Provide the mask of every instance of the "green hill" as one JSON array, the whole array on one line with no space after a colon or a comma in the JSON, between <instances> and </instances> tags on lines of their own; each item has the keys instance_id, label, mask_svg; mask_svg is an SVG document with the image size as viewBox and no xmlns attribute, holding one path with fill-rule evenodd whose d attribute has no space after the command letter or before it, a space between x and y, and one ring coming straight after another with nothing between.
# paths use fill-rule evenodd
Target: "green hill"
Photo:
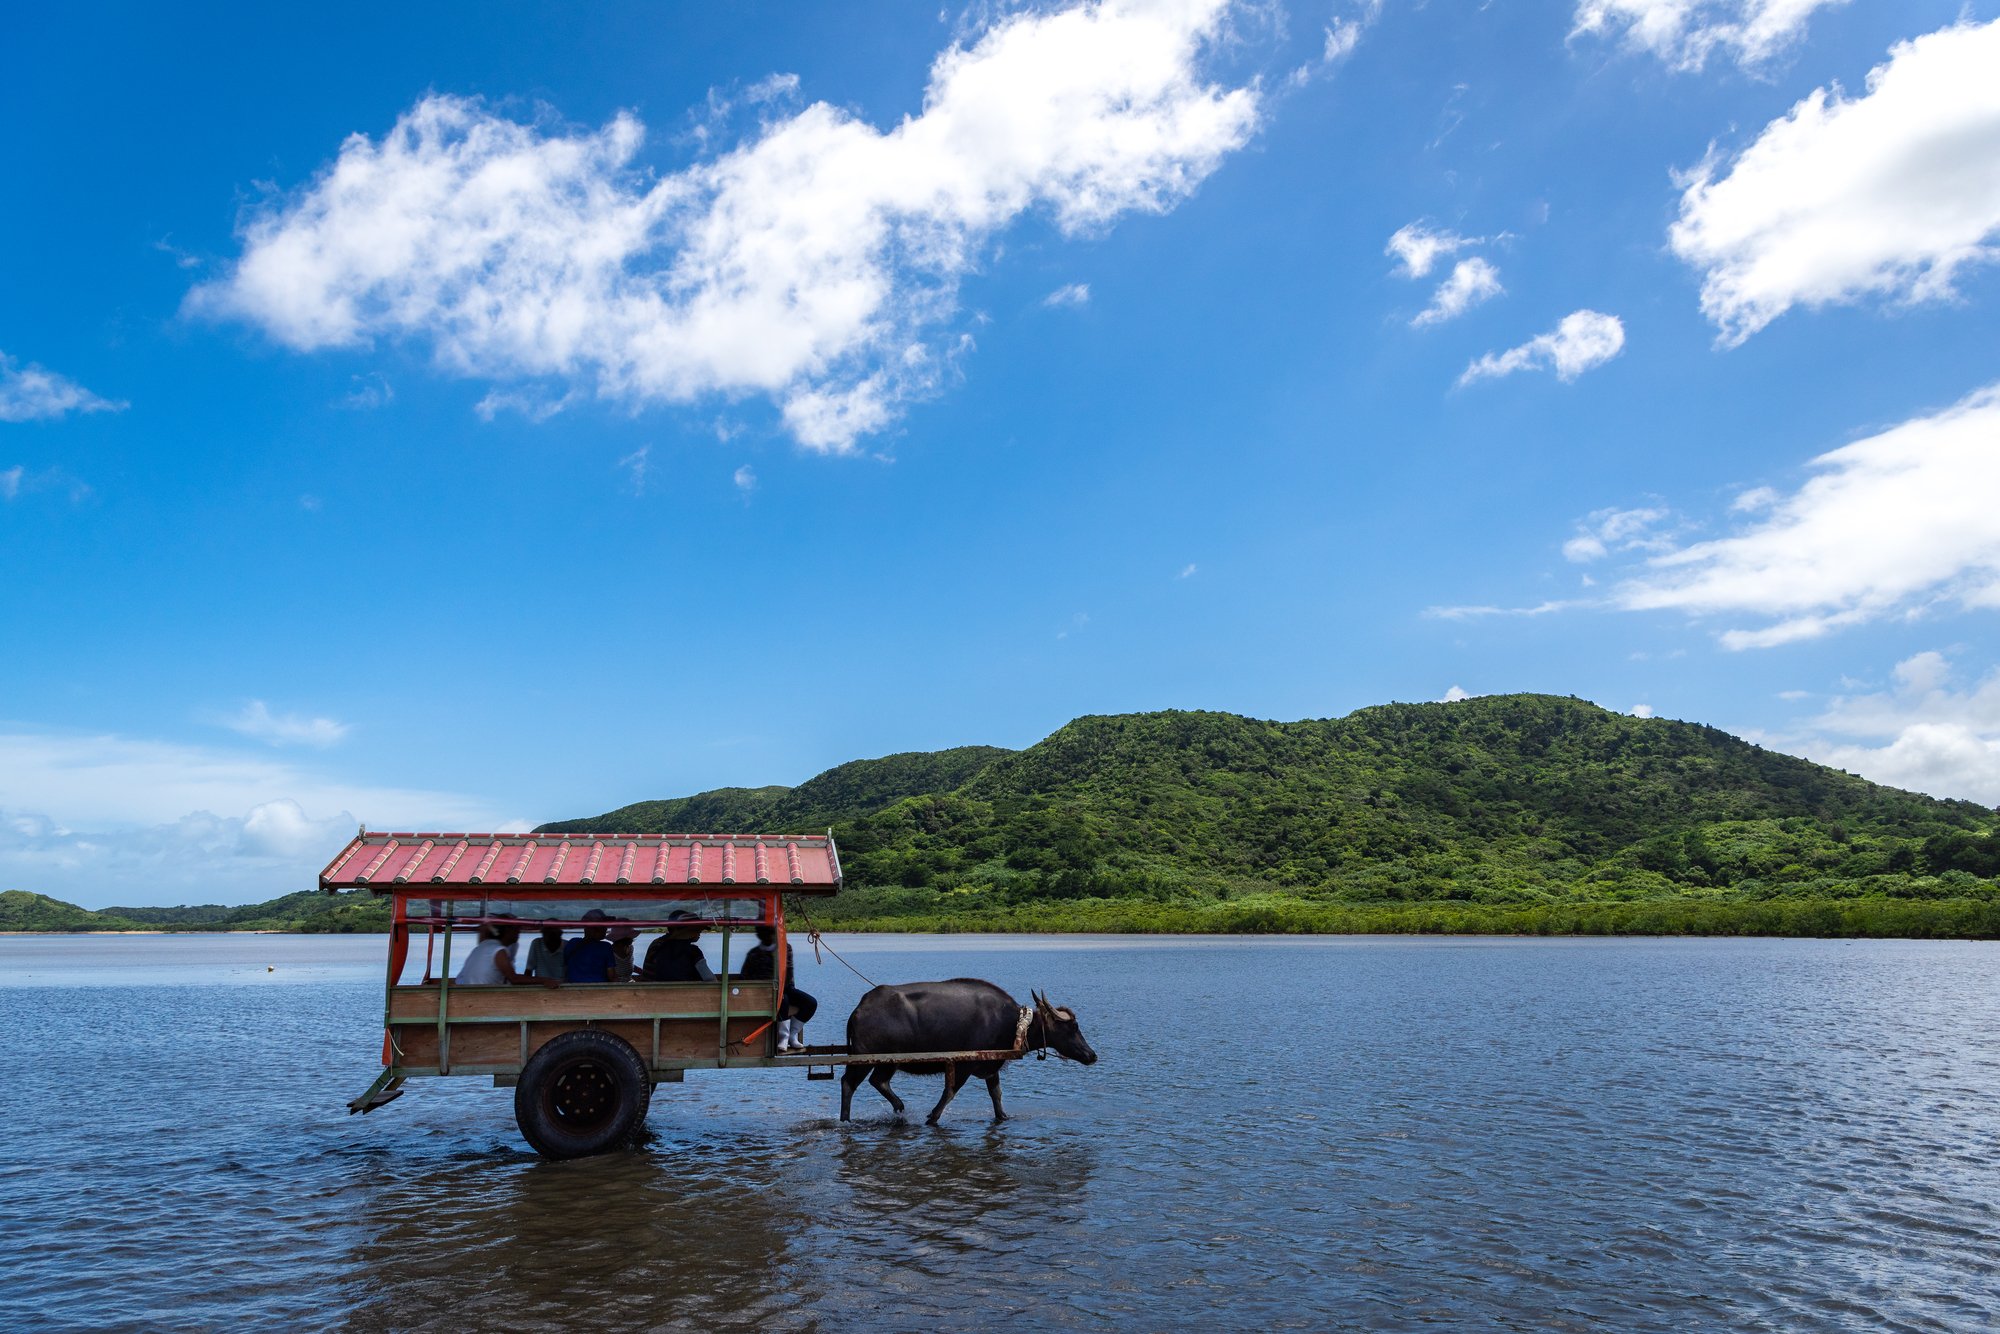
<instances>
[{"instance_id":1,"label":"green hill","mask_svg":"<svg viewBox=\"0 0 2000 1334\"><path fill-rule=\"evenodd\" d=\"M1726 904L1752 930L1828 902L1851 919L1855 900L1943 903L2000 933L2000 847L1988 809L1895 790L1695 724L1615 714L1577 699L1515 694L1443 704L1391 704L1328 720L1276 723L1219 713L1175 712L1080 718L1025 751L966 750L844 765L760 806L745 827L802 832L833 824L851 887L824 915L878 925L1361 928L1390 914L1406 929L1588 929L1563 913L1612 921L1675 920ZM569 832L670 830L672 823L645 819L671 803L650 803L551 827ZM1763 924L1744 906L1783 900ZM926 773L963 779L912 791ZM803 794L839 792L814 805Z\"/></svg>"},{"instance_id":2,"label":"green hill","mask_svg":"<svg viewBox=\"0 0 2000 1334\"><path fill-rule=\"evenodd\" d=\"M846 763L820 774L797 787L721 788L687 797L634 803L597 817L553 822L539 826L538 832L661 832L814 831L870 814L902 798L958 788L1000 757L1014 753L1000 748L972 746L933 752L912 752Z\"/></svg>"},{"instance_id":3,"label":"green hill","mask_svg":"<svg viewBox=\"0 0 2000 1334\"><path fill-rule=\"evenodd\" d=\"M113 913L100 913L42 895L18 890L0 892L0 931L21 932L59 932L134 929L135 923L120 919Z\"/></svg>"},{"instance_id":4,"label":"green hill","mask_svg":"<svg viewBox=\"0 0 2000 1334\"><path fill-rule=\"evenodd\" d=\"M887 929L1614 932L2000 937L2000 839L1992 810L1892 789L1695 724L1615 714L1574 698L1516 695L1363 709L1343 718L1280 723L1204 711L1081 717L1024 751L968 747L845 763L795 787L727 788L542 826L548 832L812 832L832 826L842 849L847 892L807 909L822 924ZM387 907L363 894L297 893L247 907L111 908L98 913L19 890L0 895L0 930L386 930Z\"/></svg>"},{"instance_id":5,"label":"green hill","mask_svg":"<svg viewBox=\"0 0 2000 1334\"><path fill-rule=\"evenodd\" d=\"M15 891L0 893L0 931L73 932L119 930L191 931L279 931L321 933L386 932L390 925L388 902L375 900L366 891L331 895L310 889L256 904L238 906L206 905L174 907L113 907L96 912L38 894Z\"/></svg>"}]
</instances>

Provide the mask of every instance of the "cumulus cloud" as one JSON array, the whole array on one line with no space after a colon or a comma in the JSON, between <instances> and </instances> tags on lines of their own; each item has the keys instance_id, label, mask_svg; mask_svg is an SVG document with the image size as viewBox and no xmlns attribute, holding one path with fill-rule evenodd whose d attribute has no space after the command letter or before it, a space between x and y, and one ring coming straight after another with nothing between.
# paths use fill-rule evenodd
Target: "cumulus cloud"
<instances>
[{"instance_id":1,"label":"cumulus cloud","mask_svg":"<svg viewBox=\"0 0 2000 1334\"><path fill-rule=\"evenodd\" d=\"M1630 710L1631 716L1641 719L1649 719L1655 717L1655 709L1651 706L1643 703L1634 705Z\"/></svg>"},{"instance_id":2,"label":"cumulus cloud","mask_svg":"<svg viewBox=\"0 0 2000 1334\"><path fill-rule=\"evenodd\" d=\"M0 471L0 499L11 501L17 498L20 493L25 469L21 464L14 467Z\"/></svg>"},{"instance_id":3,"label":"cumulus cloud","mask_svg":"<svg viewBox=\"0 0 2000 1334\"><path fill-rule=\"evenodd\" d=\"M1471 693L1455 683L1445 693L1438 702L1459 702L1473 697Z\"/></svg>"},{"instance_id":4,"label":"cumulus cloud","mask_svg":"<svg viewBox=\"0 0 2000 1334\"><path fill-rule=\"evenodd\" d=\"M344 738L351 729L348 725L329 718L273 713L263 700L252 700L239 712L223 720L225 726L246 736L274 745L304 745L323 748L335 744Z\"/></svg>"},{"instance_id":5,"label":"cumulus cloud","mask_svg":"<svg viewBox=\"0 0 2000 1334\"><path fill-rule=\"evenodd\" d=\"M826 102L772 118L736 149L662 176L640 166L645 127L628 113L593 131L507 119L476 100L436 94L417 103L379 141L355 134L307 188L251 215L242 227L243 254L227 276L190 294L191 309L249 321L294 350L357 346L384 336L427 340L448 373L504 381L550 378L631 405L761 393L776 401L794 437L817 450L844 451L942 383L963 343L937 331L954 314L957 286L995 234L1031 210L1044 211L1064 234L1095 233L1127 213L1168 211L1249 138L1259 121L1258 92L1208 82L1201 64L1232 0L1113 1L1008 17L933 62L922 110L885 132Z\"/></svg>"},{"instance_id":6,"label":"cumulus cloud","mask_svg":"<svg viewBox=\"0 0 2000 1334\"><path fill-rule=\"evenodd\" d=\"M1475 256L1459 261L1445 281L1438 287L1429 306L1410 322L1417 327L1451 320L1477 305L1503 292L1497 268L1486 260Z\"/></svg>"},{"instance_id":7,"label":"cumulus cloud","mask_svg":"<svg viewBox=\"0 0 2000 1334\"><path fill-rule=\"evenodd\" d=\"M37 420L53 420L74 412L90 413L125 410L129 405L124 402L105 399L71 380L33 363L23 364L0 352L0 422L16 423Z\"/></svg>"},{"instance_id":8,"label":"cumulus cloud","mask_svg":"<svg viewBox=\"0 0 2000 1334\"><path fill-rule=\"evenodd\" d=\"M1629 609L1675 609L1693 614L1756 618L1765 624L1730 628L1720 638L1730 648L1766 647L1820 636L1838 627L1913 612L1938 604L2000 609L2000 432L2000 385L1996 383L1939 413L1914 419L1818 457L1809 464L1815 475L1795 492L1772 500L1736 533L1658 553L1613 593L1616 604Z\"/></svg>"},{"instance_id":9,"label":"cumulus cloud","mask_svg":"<svg viewBox=\"0 0 2000 1334\"><path fill-rule=\"evenodd\" d=\"M1822 714L1810 722L1811 733L1786 745L1810 758L1858 773L1872 780L1941 797L1973 800L1989 805L2000 805L2000 671L1993 671L1967 688L1954 688L1956 672L1945 654L1927 650L1897 663L1887 690L1836 697Z\"/></svg>"},{"instance_id":10,"label":"cumulus cloud","mask_svg":"<svg viewBox=\"0 0 2000 1334\"><path fill-rule=\"evenodd\" d=\"M1698 70L1718 51L1749 67L1762 64L1791 46L1802 34L1814 11L1845 0L1578 0L1573 34L1619 34L1632 46L1650 52L1678 70Z\"/></svg>"},{"instance_id":11,"label":"cumulus cloud","mask_svg":"<svg viewBox=\"0 0 2000 1334\"><path fill-rule=\"evenodd\" d=\"M754 490L757 484L757 477L751 465L745 464L735 470L732 477L733 483L739 490L746 494Z\"/></svg>"},{"instance_id":12,"label":"cumulus cloud","mask_svg":"<svg viewBox=\"0 0 2000 1334\"><path fill-rule=\"evenodd\" d=\"M1417 279L1427 276L1438 261L1469 247L1483 243L1483 238L1462 236L1447 229L1435 229L1424 221L1409 223L1393 233L1386 245L1384 253L1397 261L1406 278Z\"/></svg>"},{"instance_id":13,"label":"cumulus cloud","mask_svg":"<svg viewBox=\"0 0 2000 1334\"><path fill-rule=\"evenodd\" d=\"M378 827L493 828L501 822L492 806L452 793L351 784L268 756L108 735L84 736L18 732L0 734L0 883L90 904L248 901L310 886L315 872L363 820Z\"/></svg>"},{"instance_id":14,"label":"cumulus cloud","mask_svg":"<svg viewBox=\"0 0 2000 1334\"><path fill-rule=\"evenodd\" d=\"M1552 369L1560 380L1568 382L1617 356L1625 344L1623 323L1616 317L1589 310L1579 310L1563 318L1557 328L1505 352L1485 354L1469 365L1458 381L1461 385L1533 369Z\"/></svg>"},{"instance_id":15,"label":"cumulus cloud","mask_svg":"<svg viewBox=\"0 0 2000 1334\"><path fill-rule=\"evenodd\" d=\"M2000 78L2000 20L1982 25L1960 24L1898 45L1868 76L1866 95L1850 98L1837 87L1816 89L1729 163L1711 160L1690 173L1670 239L1674 253L1703 274L1701 304L1726 346L1739 344L1797 304L1811 308L1875 296L1913 303L1949 297L1960 272L2000 256Z\"/></svg>"}]
</instances>

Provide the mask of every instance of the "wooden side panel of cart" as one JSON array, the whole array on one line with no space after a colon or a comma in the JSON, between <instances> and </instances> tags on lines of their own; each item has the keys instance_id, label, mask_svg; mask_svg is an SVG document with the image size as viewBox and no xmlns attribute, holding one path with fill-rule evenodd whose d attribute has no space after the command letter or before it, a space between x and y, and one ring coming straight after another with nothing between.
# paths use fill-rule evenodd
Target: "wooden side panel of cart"
<instances>
[{"instance_id":1,"label":"wooden side panel of cart","mask_svg":"<svg viewBox=\"0 0 2000 1334\"><path fill-rule=\"evenodd\" d=\"M656 1073L729 1064L760 1065L775 1051L775 988L768 982L732 981L725 985L705 982L602 984L551 989L517 986L398 985L390 990L388 1013L393 1068L399 1075L466 1074L518 1075L535 1051L561 1033L594 1027L624 1038Z\"/></svg>"}]
</instances>

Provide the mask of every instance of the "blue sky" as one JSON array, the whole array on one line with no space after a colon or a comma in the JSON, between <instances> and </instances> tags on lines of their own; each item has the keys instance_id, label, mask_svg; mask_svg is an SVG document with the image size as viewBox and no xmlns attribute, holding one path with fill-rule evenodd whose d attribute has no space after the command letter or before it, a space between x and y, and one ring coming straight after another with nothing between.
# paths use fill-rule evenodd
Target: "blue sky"
<instances>
[{"instance_id":1,"label":"blue sky","mask_svg":"<svg viewBox=\"0 0 2000 1334\"><path fill-rule=\"evenodd\" d=\"M1388 701L1532 689L1717 725L1899 785L2000 803L2000 361L2000 3L1920 0L1556 0L1130 4L792 5L272 9L52 7L18 17L0 69L9 120L0 299L0 883L92 904L256 899L302 886L352 827L512 826L721 785L797 781L848 758L969 743L1026 746L1078 714L1178 707L1314 718Z\"/></svg>"}]
</instances>

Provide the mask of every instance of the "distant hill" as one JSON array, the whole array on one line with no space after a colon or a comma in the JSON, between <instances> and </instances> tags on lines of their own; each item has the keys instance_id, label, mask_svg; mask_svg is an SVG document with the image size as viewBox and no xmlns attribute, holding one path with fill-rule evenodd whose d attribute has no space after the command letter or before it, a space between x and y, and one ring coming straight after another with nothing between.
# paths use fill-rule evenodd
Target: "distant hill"
<instances>
[{"instance_id":1,"label":"distant hill","mask_svg":"<svg viewBox=\"0 0 2000 1334\"><path fill-rule=\"evenodd\" d=\"M687 797L635 803L596 817L552 822L539 827L538 832L694 832L817 831L879 811L899 799L960 787L997 759L1014 753L997 747L968 746L933 752L911 752L841 764L796 787L721 788Z\"/></svg>"},{"instance_id":2,"label":"distant hill","mask_svg":"<svg viewBox=\"0 0 2000 1334\"><path fill-rule=\"evenodd\" d=\"M1888 788L1697 724L1616 714L1575 698L1528 694L1366 708L1341 718L1278 723L1223 713L1175 711L1079 718L1024 751L974 746L850 762L794 787L726 788L543 825L547 832L815 832L832 826L841 847L847 890L807 909L821 923L882 929L1635 932L2000 937L2000 839L1993 810ZM386 930L387 908L362 894L330 897L308 891L245 907L111 908L99 914L26 892L0 895L0 929Z\"/></svg>"},{"instance_id":3,"label":"distant hill","mask_svg":"<svg viewBox=\"0 0 2000 1334\"><path fill-rule=\"evenodd\" d=\"M51 932L134 929L137 924L39 894L14 890L0 892L0 931L44 931Z\"/></svg>"},{"instance_id":4,"label":"distant hill","mask_svg":"<svg viewBox=\"0 0 2000 1334\"><path fill-rule=\"evenodd\" d=\"M1022 752L975 748L846 764L782 794L730 809L719 792L679 800L741 817L713 827L802 832L833 825L852 890L825 910L829 917L1060 921L1067 903L1201 906L1250 899L1329 905L1459 904L1526 908L1582 903L1790 896L1992 899L2000 858L1993 811L1885 787L1697 724L1616 714L1575 698L1513 695L1363 709L1340 719L1277 723L1220 713L1178 711L1080 718ZM652 802L543 827L566 832L680 832L674 802Z\"/></svg>"},{"instance_id":5,"label":"distant hill","mask_svg":"<svg viewBox=\"0 0 2000 1334\"><path fill-rule=\"evenodd\" d=\"M95 911L37 894L18 891L0 892L0 931L107 931L130 930L195 931L263 930L322 933L381 932L389 929L387 901L377 902L366 891L331 895L315 891L303 891L260 903L240 906L204 905L184 907L115 907Z\"/></svg>"}]
</instances>

